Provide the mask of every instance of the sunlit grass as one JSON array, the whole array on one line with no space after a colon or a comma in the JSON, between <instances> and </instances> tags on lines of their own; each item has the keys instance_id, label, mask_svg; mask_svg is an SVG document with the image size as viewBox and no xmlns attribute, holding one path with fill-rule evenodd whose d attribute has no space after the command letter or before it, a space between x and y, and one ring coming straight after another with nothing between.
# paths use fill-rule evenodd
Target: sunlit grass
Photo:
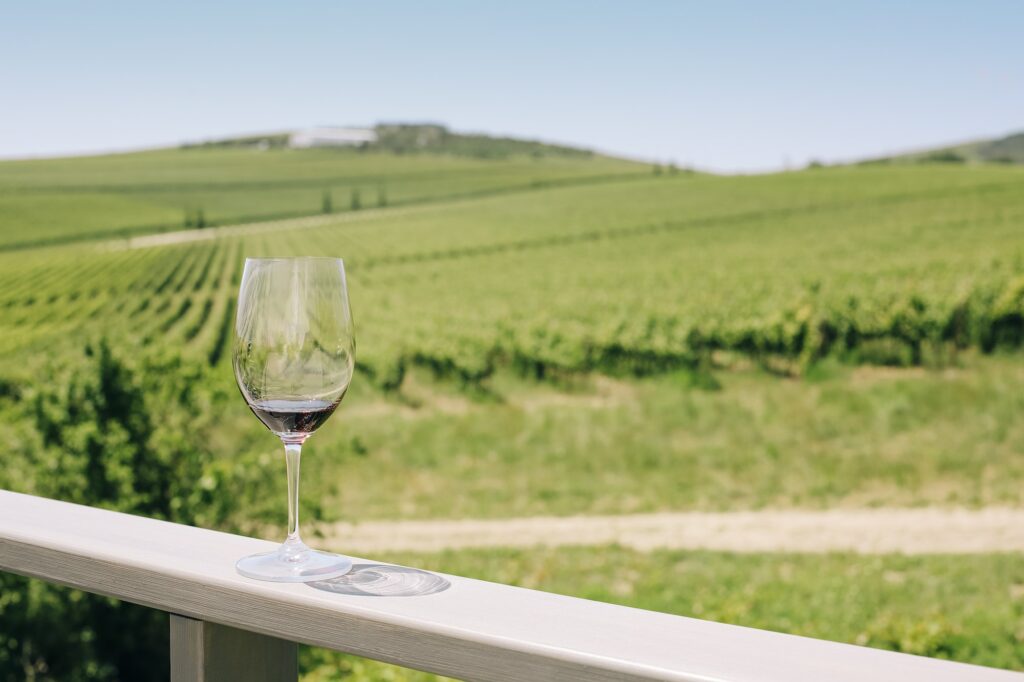
<instances>
[{"instance_id":1,"label":"sunlit grass","mask_svg":"<svg viewBox=\"0 0 1024 682\"><path fill-rule=\"evenodd\" d=\"M640 553L616 547L513 550L482 550L388 556L388 560L433 570L692 617L994 667L1024 670L1024 556L1014 554L963 556L750 555L670 551ZM352 679L426 680L432 676L320 650L303 650L306 680Z\"/></svg>"},{"instance_id":2,"label":"sunlit grass","mask_svg":"<svg viewBox=\"0 0 1024 682\"><path fill-rule=\"evenodd\" d=\"M854 368L830 362L805 379L781 379L755 368L712 371L719 388L693 388L692 377L679 373L638 381L599 379L558 387L499 376L493 384L494 394L480 399L443 384L409 381L404 403L358 386L329 424L307 444L310 495L321 501L325 517L347 519L500 517L554 514L599 514L681 510L723 510L790 507L952 506L1019 505L1024 503L1024 391L1024 364L1016 356L982 357L967 353L955 365L939 369ZM241 424L255 447L273 448L258 424Z\"/></svg>"}]
</instances>

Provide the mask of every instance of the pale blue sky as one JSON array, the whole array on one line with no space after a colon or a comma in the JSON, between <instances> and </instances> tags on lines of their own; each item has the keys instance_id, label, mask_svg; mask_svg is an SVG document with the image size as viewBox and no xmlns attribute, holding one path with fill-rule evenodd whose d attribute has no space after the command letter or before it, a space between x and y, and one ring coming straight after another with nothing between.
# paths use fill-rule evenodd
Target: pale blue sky
<instances>
[{"instance_id":1,"label":"pale blue sky","mask_svg":"<svg viewBox=\"0 0 1024 682\"><path fill-rule=\"evenodd\" d=\"M757 2L309 2L65 2L0 2L0 157L139 147L247 132L279 130L318 124L371 124L377 121L443 121L458 130L483 131L574 143L626 155L721 170L753 170L803 164L809 159L839 160L1024 130L1024 1Z\"/></svg>"}]
</instances>

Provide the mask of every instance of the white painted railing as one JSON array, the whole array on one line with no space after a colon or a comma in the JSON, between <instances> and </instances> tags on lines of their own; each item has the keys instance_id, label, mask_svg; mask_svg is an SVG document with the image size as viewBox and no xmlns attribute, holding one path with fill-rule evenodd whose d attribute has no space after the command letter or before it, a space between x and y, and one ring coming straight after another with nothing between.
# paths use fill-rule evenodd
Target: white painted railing
<instances>
[{"instance_id":1,"label":"white painted railing","mask_svg":"<svg viewBox=\"0 0 1024 682\"><path fill-rule=\"evenodd\" d=\"M236 575L233 562L242 555L275 549L274 543L18 494L0 491L0 569L123 599L171 613L172 678L176 680L296 680L296 641L469 680L616 680L653 679L732 682L973 681L1024 681L1021 674L644 611L453 576L428 575L426 595L367 597L351 586L342 586L339 593L303 585L258 582Z\"/></svg>"}]
</instances>

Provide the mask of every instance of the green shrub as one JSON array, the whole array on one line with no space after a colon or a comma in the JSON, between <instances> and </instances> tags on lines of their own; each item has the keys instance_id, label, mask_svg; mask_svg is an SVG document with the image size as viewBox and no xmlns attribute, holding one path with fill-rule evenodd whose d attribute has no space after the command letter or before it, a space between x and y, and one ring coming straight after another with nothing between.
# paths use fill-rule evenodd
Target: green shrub
<instances>
[{"instance_id":1,"label":"green shrub","mask_svg":"<svg viewBox=\"0 0 1024 682\"><path fill-rule=\"evenodd\" d=\"M951 150L943 150L930 153L921 158L923 162L936 163L966 163L967 159L963 156Z\"/></svg>"},{"instance_id":2,"label":"green shrub","mask_svg":"<svg viewBox=\"0 0 1024 682\"><path fill-rule=\"evenodd\" d=\"M858 636L857 644L934 658L953 659L956 652L965 648L965 637L962 632L939 613L932 613L924 617L912 619L890 614L883 614L862 633Z\"/></svg>"},{"instance_id":3,"label":"green shrub","mask_svg":"<svg viewBox=\"0 0 1024 682\"><path fill-rule=\"evenodd\" d=\"M202 208L190 209L185 209L184 219L183 223L186 228L203 228L207 226L204 212Z\"/></svg>"},{"instance_id":4,"label":"green shrub","mask_svg":"<svg viewBox=\"0 0 1024 682\"><path fill-rule=\"evenodd\" d=\"M47 497L192 525L232 528L235 512L263 493L272 470L247 463L244 458L216 459L208 444L217 404L225 397L209 389L204 365L190 365L174 355L145 358L136 367L118 357L105 342L86 349L85 361L68 375L55 368L13 406L22 428L13 439L15 466L4 469L0 485ZM161 612L4 573L0 579L0 680L159 680L168 677L168 619Z\"/></svg>"}]
</instances>

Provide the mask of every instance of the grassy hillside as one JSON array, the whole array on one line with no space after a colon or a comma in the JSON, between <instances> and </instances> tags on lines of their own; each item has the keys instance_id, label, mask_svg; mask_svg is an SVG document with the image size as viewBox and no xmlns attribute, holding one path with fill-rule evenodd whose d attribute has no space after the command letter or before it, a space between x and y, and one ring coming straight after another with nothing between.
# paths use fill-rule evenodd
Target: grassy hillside
<instances>
[{"instance_id":1,"label":"grassy hillside","mask_svg":"<svg viewBox=\"0 0 1024 682\"><path fill-rule=\"evenodd\" d=\"M511 137L499 137L478 133L460 133L449 130L445 125L431 123L381 123L372 128L378 138L371 142L362 142L357 145L361 152L387 152L395 154L439 154L484 159L506 159L512 157L530 157L534 158L551 157L586 158L596 156L591 150ZM180 145L184 149L206 148L237 149L278 149L288 147L292 132L275 133L218 139Z\"/></svg>"},{"instance_id":2,"label":"grassy hillside","mask_svg":"<svg viewBox=\"0 0 1024 682\"><path fill-rule=\"evenodd\" d=\"M965 163L1024 164L1024 132L989 140L984 140L906 154L879 160L874 162L917 163Z\"/></svg>"},{"instance_id":3,"label":"grassy hillside","mask_svg":"<svg viewBox=\"0 0 1024 682\"><path fill-rule=\"evenodd\" d=\"M899 164L823 169L748 178L661 173L608 159L482 160L456 156L208 149L138 154L129 170L117 157L41 162L37 173L6 173L28 188L16 196L104 197L93 211L81 202L65 209L96 235L116 233L109 217L130 214L169 186L186 195L246 204L291 182L319 187L326 176L349 188L340 160L361 164L359 178L388 176L389 204L378 210L186 235L181 242L139 249L106 240L0 252L0 435L10 447L1 483L18 490L46 492L45 482L68 469L89 476L113 445L122 461L131 461L121 423L60 422L82 402L105 416L95 383L65 380L74 367L92 362L84 346L105 337L117 356L137 365L136 403L145 386L166 381L205 421L150 405L154 443L189 429L173 454L208 446L211 462L194 484L178 482L188 505L227 511L196 516L251 530L283 520L278 445L245 409L233 386L228 354L241 266L246 255L332 255L346 258L359 342L356 381L340 412L309 442L304 515L309 520L466 517L779 507L1021 505L1024 486L1020 347L1024 330L1024 169L1010 165ZM1019 635L1006 629L1019 614L1020 556L962 558L747 557L593 548L540 554L498 551L393 557L431 567L664 610L1019 669ZM306 667L319 673L348 665L366 680L402 674L358 661L307 654ZM61 445L94 453L89 467L38 455L55 420ZM129 484L132 465L109 472L111 490ZM402 180L408 201L389 201ZM209 160L207 166L170 163L181 158ZM131 191L96 192L102 183Z\"/></svg>"},{"instance_id":4,"label":"grassy hillside","mask_svg":"<svg viewBox=\"0 0 1024 682\"><path fill-rule=\"evenodd\" d=\"M0 249L325 213L340 212L526 189L540 185L596 181L638 173L651 173L648 166L589 154L534 155L532 143L518 143L509 149L505 141L478 140L479 147L506 151L494 158L433 152L401 154L388 150L254 148L210 146L91 157L0 162Z\"/></svg>"},{"instance_id":5,"label":"grassy hillside","mask_svg":"<svg viewBox=\"0 0 1024 682\"><path fill-rule=\"evenodd\" d=\"M317 498L350 500L371 517L565 513L848 503L1019 503L1020 476L1014 453L1015 366L964 365L976 355L1019 349L1024 336L1024 168L860 167L757 177L662 176L385 210L312 226L300 222L207 240L144 249L50 248L0 254L1 383L27 392L48 366L80 362L83 343L105 337L127 355L170 349L209 367L210 383L233 394L228 352L241 264L245 255L321 254L346 258L358 328L358 373L345 409L354 409L359 428L315 438L312 451L362 453L325 478ZM850 383L842 372L826 391L811 379L855 365L965 369L959 374L893 385ZM227 449L273 447L247 411L229 409L222 435ZM624 409L559 411L578 390L582 406L592 401ZM586 396L594 376L612 380L611 395ZM729 473L761 471L749 482ZM410 426L401 416L408 407L418 419ZM882 463L872 457L880 449L891 453ZM543 406L537 419L529 417L532 404Z\"/></svg>"},{"instance_id":6,"label":"grassy hillside","mask_svg":"<svg viewBox=\"0 0 1024 682\"><path fill-rule=\"evenodd\" d=\"M1019 133L1002 138L974 144L974 153L976 158L992 162L1024 164L1024 133Z\"/></svg>"},{"instance_id":7,"label":"grassy hillside","mask_svg":"<svg viewBox=\"0 0 1024 682\"><path fill-rule=\"evenodd\" d=\"M0 306L8 331L0 345L11 355L46 340L97 332L183 346L222 362L224 336L243 255L311 253L346 257L360 321L360 365L368 382L395 389L409 366L420 366L458 381L479 384L500 365L537 377L587 371L644 374L705 364L712 353L731 350L789 373L828 354L882 364L920 364L957 348L972 346L987 350L1020 342L1024 170L1012 168L836 168L765 177L662 176L594 186L578 186L381 212L333 224L244 234L162 248L82 254L81 249L25 251L2 256Z\"/></svg>"}]
</instances>

